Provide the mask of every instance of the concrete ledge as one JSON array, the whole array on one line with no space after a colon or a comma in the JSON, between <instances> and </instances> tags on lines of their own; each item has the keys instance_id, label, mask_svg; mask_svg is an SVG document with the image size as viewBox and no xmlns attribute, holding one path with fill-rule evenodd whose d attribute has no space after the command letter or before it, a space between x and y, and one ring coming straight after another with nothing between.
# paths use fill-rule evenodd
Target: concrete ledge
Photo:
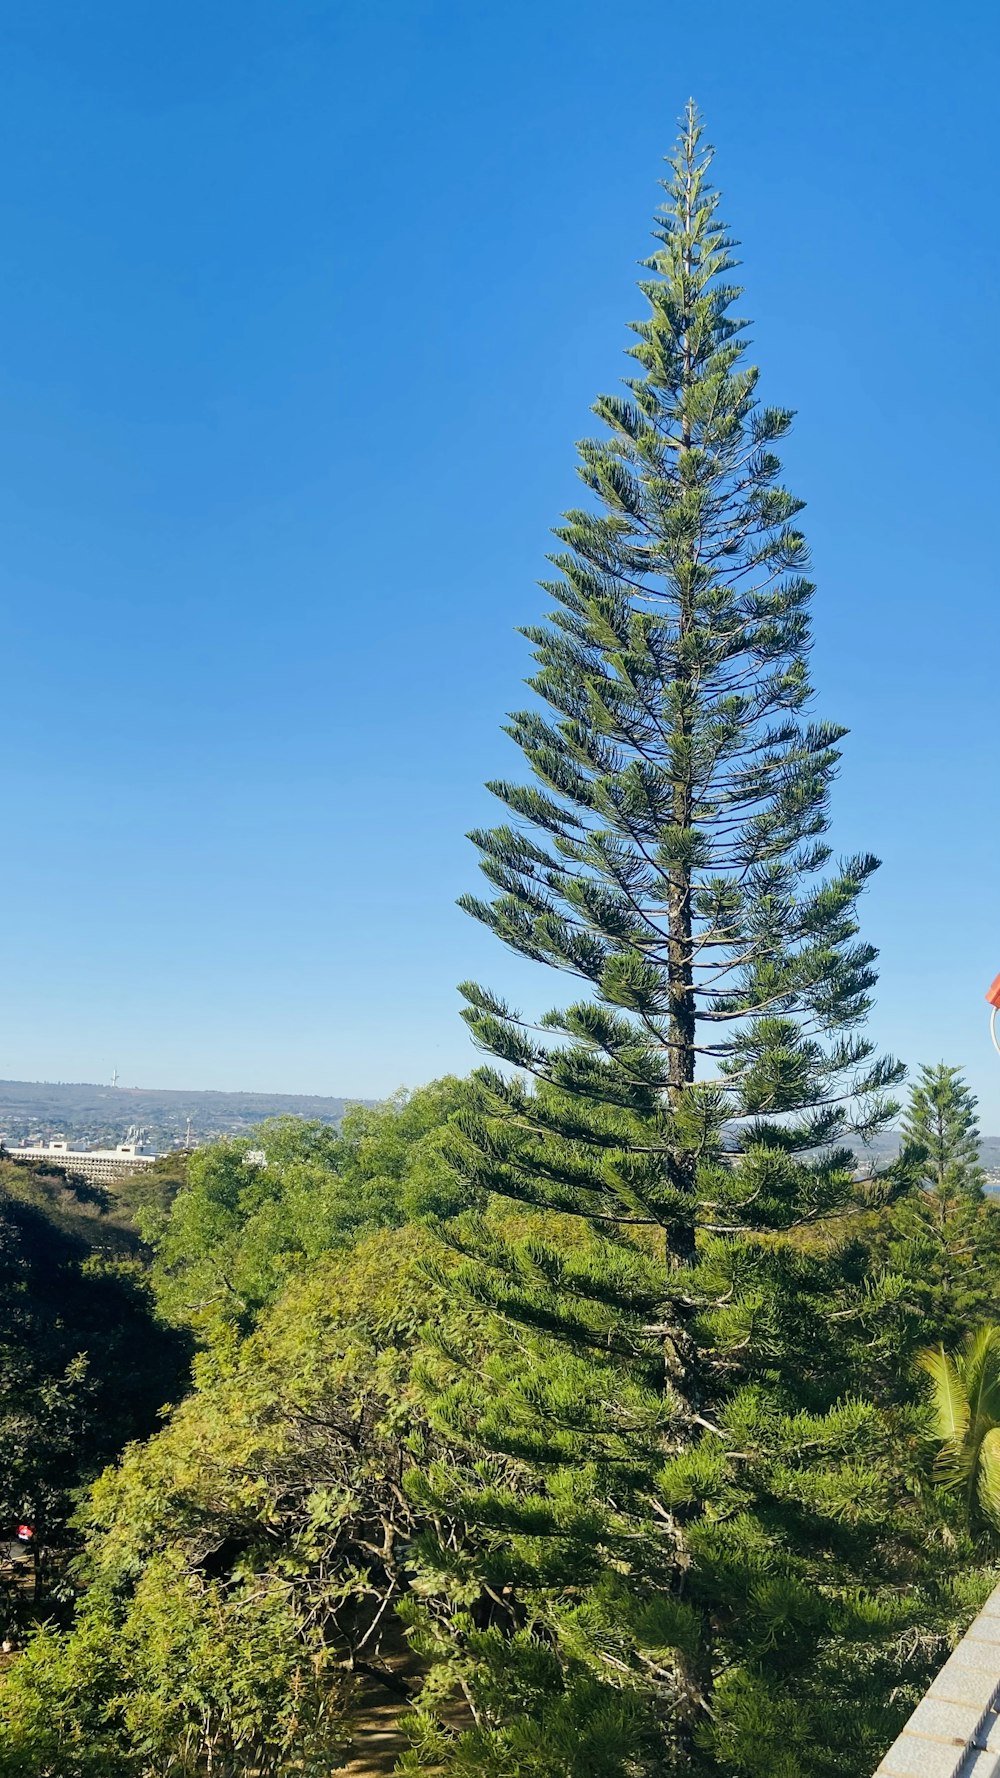
<instances>
[{"instance_id":1,"label":"concrete ledge","mask_svg":"<svg viewBox=\"0 0 1000 1778\"><path fill-rule=\"evenodd\" d=\"M1000 1587L997 1588L942 1669L878 1767L876 1778L1000 1778Z\"/></svg>"}]
</instances>

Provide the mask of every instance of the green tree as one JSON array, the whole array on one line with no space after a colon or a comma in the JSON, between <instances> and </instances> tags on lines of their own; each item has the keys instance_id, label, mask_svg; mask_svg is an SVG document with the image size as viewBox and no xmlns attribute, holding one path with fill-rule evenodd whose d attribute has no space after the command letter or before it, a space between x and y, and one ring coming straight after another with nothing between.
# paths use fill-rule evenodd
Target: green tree
<instances>
[{"instance_id":1,"label":"green tree","mask_svg":"<svg viewBox=\"0 0 1000 1778\"><path fill-rule=\"evenodd\" d=\"M208 1334L213 1327L249 1330L262 1311L275 1301L290 1278L320 1254L349 1247L364 1234L382 1227L399 1226L412 1217L448 1214L458 1206L455 1176L443 1155L445 1128L467 1096L467 1084L451 1076L411 1093L402 1092L380 1106L351 1108L339 1128L292 1118L268 1120L249 1136L216 1142L190 1155L185 1184L167 1204L138 1212L139 1225L154 1248L153 1280L165 1313Z\"/></svg>"},{"instance_id":2,"label":"green tree","mask_svg":"<svg viewBox=\"0 0 1000 1778\"><path fill-rule=\"evenodd\" d=\"M944 1203L963 1196L977 1201L983 1190L985 1176L980 1161L977 1101L963 1080L959 1068L942 1064L921 1067L918 1080L910 1089L909 1102L902 1127L904 1138L925 1153L921 1182Z\"/></svg>"},{"instance_id":3,"label":"green tree","mask_svg":"<svg viewBox=\"0 0 1000 1778\"><path fill-rule=\"evenodd\" d=\"M580 473L591 499L560 526L548 621L530 628L536 701L508 724L534 778L491 785L513 819L473 836L494 895L463 904L517 954L565 972L583 991L568 1008L520 1015L488 988L465 986L473 1037L502 1066L484 1068L453 1154L471 1189L519 1204L520 1220L494 1211L449 1233L464 1259L450 1287L492 1322L492 1355L469 1364L458 1326L429 1337L428 1409L455 1455L410 1484L429 1514L446 1510L470 1527L461 1555L426 1534L414 1634L472 1700L478 1723L465 1737L443 1732L430 1707L416 1718L415 1768L500 1775L664 1773L700 1761L729 1773L860 1772L875 1764L908 1681L899 1654L903 1624L945 1628L954 1605L944 1557L922 1555L932 1509L904 1484L921 1461L915 1408L886 1413L852 1395L872 1374L868 1351L901 1286L877 1266L857 1214L897 1187L885 1178L859 1183L849 1139L883 1125L901 1069L875 1056L863 1028L875 976L873 947L858 940L856 903L877 862L867 855L831 865L826 808L843 730L810 716L807 550L774 448L791 424L788 410L761 405L731 278L734 262L693 106L670 165L626 392L595 404L603 435L580 445Z\"/></svg>"},{"instance_id":4,"label":"green tree","mask_svg":"<svg viewBox=\"0 0 1000 1778\"><path fill-rule=\"evenodd\" d=\"M469 1100L468 1082L455 1076L446 1076L414 1091L402 1090L377 1106L356 1105L348 1109L341 1123L337 1167L346 1191L353 1191L362 1199L374 1189L383 1193L396 1207L396 1216L405 1221L450 1216L469 1203L469 1195L457 1179L446 1153L450 1124Z\"/></svg>"},{"instance_id":5,"label":"green tree","mask_svg":"<svg viewBox=\"0 0 1000 1778\"><path fill-rule=\"evenodd\" d=\"M979 1129L975 1099L963 1081L959 1069L942 1064L921 1069L918 1081L912 1086L902 1129L911 1188L896 1204L887 1225L886 1259L893 1271L906 1278L914 1310L914 1344L925 1345L928 1335L950 1346L993 1313L1000 1267L1000 1210L983 1192L984 1176L979 1157Z\"/></svg>"},{"instance_id":6,"label":"green tree","mask_svg":"<svg viewBox=\"0 0 1000 1778\"><path fill-rule=\"evenodd\" d=\"M115 1183L110 1194L114 1204L134 1220L139 1214L165 1216L178 1193L188 1183L188 1165L191 1153L187 1150L172 1150L158 1157L149 1165Z\"/></svg>"}]
</instances>

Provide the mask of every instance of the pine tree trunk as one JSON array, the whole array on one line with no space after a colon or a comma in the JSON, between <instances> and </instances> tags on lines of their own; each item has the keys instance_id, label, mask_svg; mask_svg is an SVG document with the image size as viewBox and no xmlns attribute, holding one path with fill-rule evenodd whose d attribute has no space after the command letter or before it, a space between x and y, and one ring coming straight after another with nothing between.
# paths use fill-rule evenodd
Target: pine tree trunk
<instances>
[{"instance_id":1,"label":"pine tree trunk","mask_svg":"<svg viewBox=\"0 0 1000 1778\"><path fill-rule=\"evenodd\" d=\"M675 1114L694 1078L696 1025L692 957L692 872L687 862L672 864L668 877L668 978L671 1004L668 1102ZM674 778L672 815L675 828L683 832L691 826L692 808L690 703L692 694L686 645L694 624L693 586L696 564L696 542L692 535L687 560L679 565L678 676L687 679L678 714L679 756L685 769ZM695 1194L695 1157L687 1147L675 1143L670 1160L671 1183L686 1196L691 1205L690 1216L670 1231L669 1249L675 1264L691 1264L695 1256L694 1198ZM685 404L681 422L682 447L679 470L692 442L691 422L686 399L693 378L690 333L686 330L683 342L683 381ZM686 184L685 219L687 237L684 250L685 300L690 299L693 264L691 177L689 168Z\"/></svg>"}]
</instances>

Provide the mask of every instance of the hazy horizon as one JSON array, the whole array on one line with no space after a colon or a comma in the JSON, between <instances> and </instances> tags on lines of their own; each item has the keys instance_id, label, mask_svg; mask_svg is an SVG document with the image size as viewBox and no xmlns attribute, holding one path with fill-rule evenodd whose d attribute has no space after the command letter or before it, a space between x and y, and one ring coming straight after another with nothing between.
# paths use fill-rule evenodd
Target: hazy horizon
<instances>
[{"instance_id":1,"label":"hazy horizon","mask_svg":"<svg viewBox=\"0 0 1000 1778\"><path fill-rule=\"evenodd\" d=\"M49 1087L71 1089L90 1089L113 1102L113 1095L120 1092L144 1095L170 1095L182 1100L198 1097L281 1099L324 1100L340 1103L376 1103L391 1095L370 1093L349 1093L333 1090L314 1091L279 1088L229 1088L194 1086L179 1087L121 1082L115 1083L85 1080L20 1080L12 1078L0 1078L0 1090L11 1087ZM899 1119L881 1131L875 1145L884 1138L899 1135ZM981 1140L985 1143L1000 1141L1000 1131L981 1130ZM400 1087L408 1089L428 1083L423 1082L400 1083ZM0 1103L0 1121L4 1109Z\"/></svg>"}]
</instances>

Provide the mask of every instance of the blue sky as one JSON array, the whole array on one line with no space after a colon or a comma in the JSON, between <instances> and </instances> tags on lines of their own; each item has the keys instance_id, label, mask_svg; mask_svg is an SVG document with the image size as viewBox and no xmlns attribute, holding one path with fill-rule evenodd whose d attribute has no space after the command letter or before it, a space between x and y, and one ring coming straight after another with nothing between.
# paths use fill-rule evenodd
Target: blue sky
<instances>
[{"instance_id":1,"label":"blue sky","mask_svg":"<svg viewBox=\"0 0 1000 1778\"><path fill-rule=\"evenodd\" d=\"M968 1067L988 1130L1000 1131L1000 1063L987 1048L984 989L1000 965L996 801L1000 609L994 511L1000 474L996 92L1000 78L1000 18L992 4L680 5L587 0L174 0L173 4L7 0L0 18L0 558L3 662L2 1076L153 1084L376 1094L471 1063L453 984L471 974L542 1006L559 999L560 985L516 966L453 905L478 874L464 832L490 814L482 780L514 766L499 726L529 662L514 627L538 616L548 528L576 494L572 442L589 430L588 404L619 377L660 167L689 92L705 110L743 266L766 398L800 411L786 457L789 484L804 497L817 577L817 709L852 726L836 798L835 843L875 849L885 862L863 916L884 960L875 1035L912 1063L944 1057Z\"/></svg>"}]
</instances>

